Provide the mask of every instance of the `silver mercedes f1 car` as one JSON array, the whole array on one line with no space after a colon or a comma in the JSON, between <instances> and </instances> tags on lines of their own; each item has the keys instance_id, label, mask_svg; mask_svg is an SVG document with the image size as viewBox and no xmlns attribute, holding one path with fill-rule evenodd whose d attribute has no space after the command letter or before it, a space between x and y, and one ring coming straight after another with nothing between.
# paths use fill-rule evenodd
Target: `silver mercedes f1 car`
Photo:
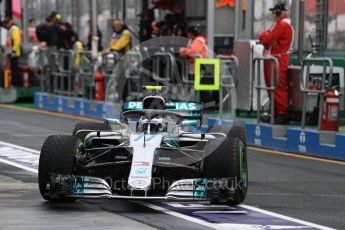
<instances>
[{"instance_id":1,"label":"silver mercedes f1 car","mask_svg":"<svg viewBox=\"0 0 345 230\"><path fill-rule=\"evenodd\" d=\"M202 110L196 106L191 106L195 110L188 114L176 111L181 102L168 102L161 96L156 95L156 91L162 88L159 86L146 86L145 88L153 91L151 95L144 97L139 108L124 107L119 119L105 119L105 123L78 123L75 127L72 135L56 135L50 136L45 140L40 155L38 176L40 193L44 199L54 202L60 201L71 202L77 199L101 198L116 199L159 200L207 200L215 204L239 204L245 199L248 187L248 179L245 130L242 123L234 122L231 126L215 125L204 132L200 131ZM192 127L197 127L197 131L190 131Z\"/></svg>"}]
</instances>

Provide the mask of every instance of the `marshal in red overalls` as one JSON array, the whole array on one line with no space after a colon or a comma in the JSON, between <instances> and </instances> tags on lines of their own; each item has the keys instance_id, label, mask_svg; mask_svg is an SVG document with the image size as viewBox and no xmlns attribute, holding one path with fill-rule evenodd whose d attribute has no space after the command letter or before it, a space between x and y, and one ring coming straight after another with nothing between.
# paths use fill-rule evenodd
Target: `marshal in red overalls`
<instances>
[{"instance_id":1,"label":"marshal in red overalls","mask_svg":"<svg viewBox=\"0 0 345 230\"><path fill-rule=\"evenodd\" d=\"M267 31L260 34L259 37L260 42L264 45L266 53L271 55L277 58L279 62L279 69L280 77L279 84L275 92L275 113L278 117L287 116L288 100L288 96L286 76L288 68L289 56L289 51L292 45L294 35L294 31L291 25L290 20L287 16L286 9L284 4L277 4L275 7L270 9L272 12L275 22L271 28ZM271 81L270 62L265 60L264 67L266 85L271 86Z\"/></svg>"}]
</instances>

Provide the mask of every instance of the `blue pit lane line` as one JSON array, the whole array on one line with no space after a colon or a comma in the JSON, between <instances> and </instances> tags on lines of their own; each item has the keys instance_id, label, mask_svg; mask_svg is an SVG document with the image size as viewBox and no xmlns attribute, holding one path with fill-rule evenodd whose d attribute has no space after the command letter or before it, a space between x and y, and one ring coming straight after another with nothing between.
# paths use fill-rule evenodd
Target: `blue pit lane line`
<instances>
[{"instance_id":1,"label":"blue pit lane line","mask_svg":"<svg viewBox=\"0 0 345 230\"><path fill-rule=\"evenodd\" d=\"M269 229L299 229L310 230L319 229L328 230L333 229L327 227L300 220L247 205L230 206L224 205L211 205L206 202L142 202L135 201L135 202L152 209L208 227L214 229L248 230ZM39 151L0 141L0 162L20 168L35 174L38 174Z\"/></svg>"}]
</instances>

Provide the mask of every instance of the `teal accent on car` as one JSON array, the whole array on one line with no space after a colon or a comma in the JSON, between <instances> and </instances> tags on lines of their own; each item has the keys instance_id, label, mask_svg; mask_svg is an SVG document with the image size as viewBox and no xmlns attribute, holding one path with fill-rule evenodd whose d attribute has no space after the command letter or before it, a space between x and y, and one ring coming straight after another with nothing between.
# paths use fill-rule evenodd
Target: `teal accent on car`
<instances>
[{"instance_id":1,"label":"teal accent on car","mask_svg":"<svg viewBox=\"0 0 345 230\"><path fill-rule=\"evenodd\" d=\"M203 198L205 197L205 193L206 189L207 179L201 179L195 182L195 188L193 196L197 198Z\"/></svg>"}]
</instances>

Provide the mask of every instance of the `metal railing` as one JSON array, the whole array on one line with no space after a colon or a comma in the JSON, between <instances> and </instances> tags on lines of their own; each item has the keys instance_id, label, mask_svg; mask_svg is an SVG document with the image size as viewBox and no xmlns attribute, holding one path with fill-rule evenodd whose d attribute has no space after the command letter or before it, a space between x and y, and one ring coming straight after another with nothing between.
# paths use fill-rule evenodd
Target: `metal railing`
<instances>
[{"instance_id":1,"label":"metal railing","mask_svg":"<svg viewBox=\"0 0 345 230\"><path fill-rule=\"evenodd\" d=\"M127 80L127 89L131 94L131 96L134 96L139 97L142 91L142 82L141 69L142 65L143 57L140 51L138 50L134 50L130 51L126 54L124 62L126 67L125 72L125 76Z\"/></svg>"},{"instance_id":2,"label":"metal railing","mask_svg":"<svg viewBox=\"0 0 345 230\"><path fill-rule=\"evenodd\" d=\"M239 61L237 57L235 56L222 56L220 55L216 57L221 59L221 63L220 69L221 77L221 84L219 94L219 112L221 120L223 117L224 107L224 103L228 100L230 100L230 106L232 106L232 101L231 94L232 90L236 88L239 82Z\"/></svg>"},{"instance_id":3,"label":"metal railing","mask_svg":"<svg viewBox=\"0 0 345 230\"><path fill-rule=\"evenodd\" d=\"M100 66L104 79L104 85L106 86L109 80L109 79L112 75L113 71L115 68L115 67L120 60L121 59L121 55L117 52L112 52L105 55L103 55L101 60Z\"/></svg>"},{"instance_id":4,"label":"metal railing","mask_svg":"<svg viewBox=\"0 0 345 230\"><path fill-rule=\"evenodd\" d=\"M153 76L152 76L154 80L164 83L170 83L172 80L172 67L174 60L174 56L169 52L159 51L161 52L156 52L153 57Z\"/></svg>"},{"instance_id":5,"label":"metal railing","mask_svg":"<svg viewBox=\"0 0 345 230\"><path fill-rule=\"evenodd\" d=\"M116 53L107 54L101 58L97 58L93 57L92 52L84 50L80 51L61 50L55 51L50 51L46 53L49 57L49 66L47 63L45 74L47 75L41 77L42 90L51 93L59 95L79 97L90 99L95 99L95 88L96 82L95 77L97 72L102 71L105 87L112 74L115 67L120 60L121 56ZM166 86L166 96L170 98L179 99L187 99L193 101L199 101L199 92L194 90L194 78L190 71L191 64L188 58L176 57L172 51L159 50L154 54L149 62L150 68L146 74L143 61L145 53L141 50L132 50L125 55L123 61L125 68L123 68L123 73L127 81L126 90L129 96L139 97L143 95L142 85L151 81L155 81ZM226 108L224 107L227 100L231 100L231 93L233 88L235 88L239 81L238 60L235 56L218 56L221 60L221 86L218 100L220 104L219 108L221 113ZM150 80L143 76L149 74Z\"/></svg>"},{"instance_id":6,"label":"metal railing","mask_svg":"<svg viewBox=\"0 0 345 230\"><path fill-rule=\"evenodd\" d=\"M257 90L257 123L260 123L261 103L260 101L261 97L261 90L263 89L268 91L270 95L271 117L270 121L271 125L273 125L275 121L275 115L274 111L275 103L275 91L279 84L279 63L277 58L273 56L269 55L264 55L266 56L261 56L254 58L254 68L256 64L257 71L257 75L254 75L254 82L255 82L254 86ZM268 61L270 62L270 86L261 86L261 63L265 63L263 62Z\"/></svg>"},{"instance_id":7,"label":"metal railing","mask_svg":"<svg viewBox=\"0 0 345 230\"><path fill-rule=\"evenodd\" d=\"M302 113L301 128L303 129L305 128L306 120L307 101L310 94L318 94L320 97L319 101L318 122L318 130L320 130L321 125L322 115L324 100L324 94L327 90L327 89L331 87L332 82L333 68L333 62L330 58L324 57L313 57L309 56L302 61L300 80L300 87L303 94L303 108ZM322 63L323 69L321 83L321 89L309 89L308 85L310 76L310 67L316 63ZM326 86L327 71L329 74L328 81L328 85ZM304 74L305 67L307 72ZM329 68L329 71L326 70Z\"/></svg>"},{"instance_id":8,"label":"metal railing","mask_svg":"<svg viewBox=\"0 0 345 230\"><path fill-rule=\"evenodd\" d=\"M48 87L46 79L49 74L49 56L48 49L42 49L44 48L37 50L38 54L38 64L36 68L37 69L34 69L38 77L39 82L41 91L44 92Z\"/></svg>"},{"instance_id":9,"label":"metal railing","mask_svg":"<svg viewBox=\"0 0 345 230\"><path fill-rule=\"evenodd\" d=\"M73 91L73 87L74 81L73 82L74 59L74 52L70 50L60 50L57 52L52 52L49 59L50 63L50 74L53 82L53 86L50 86L53 93L63 95L69 96L73 96L74 92Z\"/></svg>"},{"instance_id":10,"label":"metal railing","mask_svg":"<svg viewBox=\"0 0 345 230\"><path fill-rule=\"evenodd\" d=\"M80 62L76 72L75 83L79 85L79 87L75 90L76 96L80 96L84 98L94 99L93 98L92 96L93 92L94 82L93 80L95 72L94 69L95 61L96 61L93 57L91 51L79 51L80 58Z\"/></svg>"}]
</instances>

